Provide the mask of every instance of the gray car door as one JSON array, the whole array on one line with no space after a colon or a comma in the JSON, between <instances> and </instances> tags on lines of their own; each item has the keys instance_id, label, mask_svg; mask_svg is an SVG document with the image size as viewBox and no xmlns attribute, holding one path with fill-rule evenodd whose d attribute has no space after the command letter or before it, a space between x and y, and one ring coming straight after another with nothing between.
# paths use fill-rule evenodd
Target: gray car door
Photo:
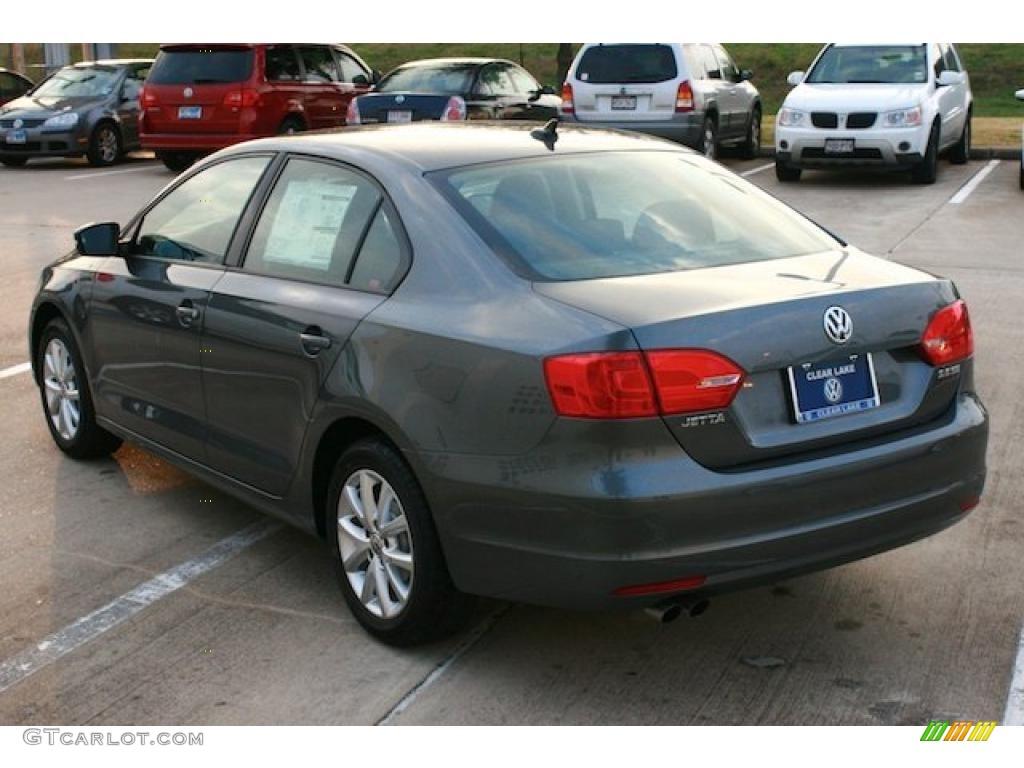
<instances>
[{"instance_id":1,"label":"gray car door","mask_svg":"<svg viewBox=\"0 0 1024 768\"><path fill-rule=\"evenodd\" d=\"M719 72L721 77L719 91L719 103L722 114L728 116L724 121L725 126L721 132L722 138L730 139L744 135L747 127L749 106L746 90L739 81L739 71L731 58L720 45L712 45L712 49L719 64Z\"/></svg>"},{"instance_id":2,"label":"gray car door","mask_svg":"<svg viewBox=\"0 0 1024 768\"><path fill-rule=\"evenodd\" d=\"M138 123L140 111L139 94L150 65L141 68L133 67L129 68L119 91L116 109L119 119L123 145L128 150L139 147L139 136Z\"/></svg>"},{"instance_id":3,"label":"gray car door","mask_svg":"<svg viewBox=\"0 0 1024 768\"><path fill-rule=\"evenodd\" d=\"M387 296L408 260L408 249L395 214L379 185L361 171L337 163L293 156L284 163L255 224L239 268L230 270L212 291L203 332L204 362L203 373L209 434L207 452L212 468L275 497L285 493L296 469L306 431L325 379L336 366L353 366L343 351L355 326Z\"/></svg>"},{"instance_id":4,"label":"gray car door","mask_svg":"<svg viewBox=\"0 0 1024 768\"><path fill-rule=\"evenodd\" d=\"M122 246L123 256L108 258L94 280L88 311L91 323L96 407L98 414L177 453L200 461L204 458L205 420L202 386L200 333L210 290L224 274L223 261L243 209L270 159L265 155L228 160L200 170L167 192L129 230L131 237Z\"/></svg>"}]
</instances>

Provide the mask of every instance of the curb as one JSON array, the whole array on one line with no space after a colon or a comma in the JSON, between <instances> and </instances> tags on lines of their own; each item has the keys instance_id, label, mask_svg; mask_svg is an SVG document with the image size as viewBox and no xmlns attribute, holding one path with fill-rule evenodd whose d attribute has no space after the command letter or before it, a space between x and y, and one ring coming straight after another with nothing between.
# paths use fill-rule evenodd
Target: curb
<instances>
[{"instance_id":1,"label":"curb","mask_svg":"<svg viewBox=\"0 0 1024 768\"><path fill-rule=\"evenodd\" d=\"M986 160L990 159L1013 160L1020 160L1022 155L1021 149L1005 147L972 147L970 154L971 160ZM762 146L759 152L759 157L770 158L774 158L775 154L775 150L774 146Z\"/></svg>"}]
</instances>

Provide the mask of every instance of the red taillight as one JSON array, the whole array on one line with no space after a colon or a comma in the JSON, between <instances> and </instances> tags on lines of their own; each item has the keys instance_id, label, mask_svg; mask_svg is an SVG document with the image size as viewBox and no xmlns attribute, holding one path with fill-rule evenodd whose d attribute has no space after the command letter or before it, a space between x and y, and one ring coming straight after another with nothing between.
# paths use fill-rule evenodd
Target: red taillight
<instances>
[{"instance_id":1,"label":"red taillight","mask_svg":"<svg viewBox=\"0 0 1024 768\"><path fill-rule=\"evenodd\" d=\"M934 366L947 365L961 361L973 355L973 335L966 303L961 299L938 311L932 318L923 335L920 349L925 360Z\"/></svg>"},{"instance_id":2,"label":"red taillight","mask_svg":"<svg viewBox=\"0 0 1024 768\"><path fill-rule=\"evenodd\" d=\"M546 381L556 411L560 416L601 419L634 418L722 409L728 407L742 383L744 372L731 361L710 350L667 350L571 354L545 359L544 366Z\"/></svg>"},{"instance_id":3,"label":"red taillight","mask_svg":"<svg viewBox=\"0 0 1024 768\"><path fill-rule=\"evenodd\" d=\"M346 113L346 125L357 125L361 123L361 118L358 106L357 99L353 98L349 102Z\"/></svg>"},{"instance_id":4,"label":"red taillight","mask_svg":"<svg viewBox=\"0 0 1024 768\"><path fill-rule=\"evenodd\" d=\"M568 83L564 83L562 88L561 97L562 102L561 107L561 111L564 113L574 113L573 92L572 86Z\"/></svg>"},{"instance_id":5,"label":"red taillight","mask_svg":"<svg viewBox=\"0 0 1024 768\"><path fill-rule=\"evenodd\" d=\"M223 99L223 105L231 107L254 107L259 105L260 100L259 93L252 90L242 89L227 92Z\"/></svg>"},{"instance_id":6,"label":"red taillight","mask_svg":"<svg viewBox=\"0 0 1024 768\"><path fill-rule=\"evenodd\" d=\"M639 596L695 589L704 585L706 581L705 576L696 576L672 581L639 585L620 587L613 591L614 596Z\"/></svg>"},{"instance_id":7,"label":"red taillight","mask_svg":"<svg viewBox=\"0 0 1024 768\"><path fill-rule=\"evenodd\" d=\"M467 116L466 104L462 97L458 96L451 96L448 101L442 114L440 119L443 121L454 121L465 120Z\"/></svg>"},{"instance_id":8,"label":"red taillight","mask_svg":"<svg viewBox=\"0 0 1024 768\"><path fill-rule=\"evenodd\" d=\"M157 106L159 102L157 95L150 90L144 87L140 90L139 97L139 102L143 108L148 107Z\"/></svg>"},{"instance_id":9,"label":"red taillight","mask_svg":"<svg viewBox=\"0 0 1024 768\"><path fill-rule=\"evenodd\" d=\"M684 81L678 86L675 110L675 112L686 112L693 111L694 107L694 100L693 91L689 81Z\"/></svg>"}]
</instances>

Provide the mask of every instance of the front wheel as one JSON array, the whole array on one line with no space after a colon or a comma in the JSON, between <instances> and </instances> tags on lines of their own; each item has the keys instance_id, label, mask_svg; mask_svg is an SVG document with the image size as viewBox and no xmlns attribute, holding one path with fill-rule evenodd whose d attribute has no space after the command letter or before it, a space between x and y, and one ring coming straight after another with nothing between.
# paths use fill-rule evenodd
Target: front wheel
<instances>
[{"instance_id":1,"label":"front wheel","mask_svg":"<svg viewBox=\"0 0 1024 768\"><path fill-rule=\"evenodd\" d=\"M937 178L938 162L938 152L939 130L938 125L934 125L930 134L929 140L923 160L914 167L912 171L912 179L914 183L927 185L935 183Z\"/></svg>"},{"instance_id":2,"label":"front wheel","mask_svg":"<svg viewBox=\"0 0 1024 768\"><path fill-rule=\"evenodd\" d=\"M0 163L8 167L24 167L29 159L26 157L7 157L5 158L0 158Z\"/></svg>"},{"instance_id":3,"label":"front wheel","mask_svg":"<svg viewBox=\"0 0 1024 768\"><path fill-rule=\"evenodd\" d=\"M754 159L759 155L761 142L761 110L755 107L751 116L745 141L741 147L741 154L744 159Z\"/></svg>"},{"instance_id":4,"label":"front wheel","mask_svg":"<svg viewBox=\"0 0 1024 768\"><path fill-rule=\"evenodd\" d=\"M408 646L444 637L459 628L468 616L473 600L455 589L451 582L424 494L408 466L391 446L380 439L368 439L354 444L341 455L332 473L327 499L327 531L336 562L337 575L345 599L356 619L366 630L384 642L398 646Z\"/></svg>"},{"instance_id":5,"label":"front wheel","mask_svg":"<svg viewBox=\"0 0 1024 768\"><path fill-rule=\"evenodd\" d=\"M119 131L111 123L102 123L94 129L90 138L87 153L87 158L90 164L97 167L102 167L115 164L123 156L123 149L121 137Z\"/></svg>"},{"instance_id":6,"label":"front wheel","mask_svg":"<svg viewBox=\"0 0 1024 768\"><path fill-rule=\"evenodd\" d=\"M790 166L776 159L775 169L777 180L781 182L796 182L800 180L802 173L802 169Z\"/></svg>"}]
</instances>

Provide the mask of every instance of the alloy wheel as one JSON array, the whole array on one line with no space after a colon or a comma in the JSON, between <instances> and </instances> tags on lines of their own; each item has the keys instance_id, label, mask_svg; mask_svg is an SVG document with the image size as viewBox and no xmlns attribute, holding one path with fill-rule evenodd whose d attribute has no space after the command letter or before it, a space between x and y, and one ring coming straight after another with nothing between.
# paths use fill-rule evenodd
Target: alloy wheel
<instances>
[{"instance_id":1,"label":"alloy wheel","mask_svg":"<svg viewBox=\"0 0 1024 768\"><path fill-rule=\"evenodd\" d=\"M118 141L117 136L113 129L108 127L104 127L100 129L97 140L100 156L104 163L112 163L117 159L118 153Z\"/></svg>"},{"instance_id":2,"label":"alloy wheel","mask_svg":"<svg viewBox=\"0 0 1024 768\"><path fill-rule=\"evenodd\" d=\"M54 428L61 438L67 441L73 440L78 432L81 414L80 398L75 367L68 348L62 340L54 337L47 346L44 357L43 372L44 389L48 414Z\"/></svg>"}]
</instances>

